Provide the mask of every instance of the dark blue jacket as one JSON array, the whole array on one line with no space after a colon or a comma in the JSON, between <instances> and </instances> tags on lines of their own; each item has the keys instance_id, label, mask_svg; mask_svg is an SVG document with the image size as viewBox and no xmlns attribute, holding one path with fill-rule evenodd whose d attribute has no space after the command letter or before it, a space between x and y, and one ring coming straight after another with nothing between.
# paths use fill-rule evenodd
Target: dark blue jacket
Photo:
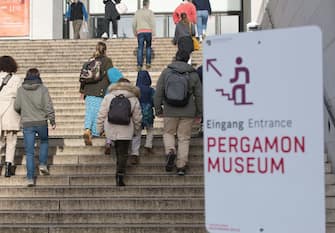
<instances>
[{"instance_id":1,"label":"dark blue jacket","mask_svg":"<svg viewBox=\"0 0 335 233\"><path fill-rule=\"evenodd\" d=\"M136 81L136 85L140 90L140 103L142 111L142 127L153 127L154 118L153 107L153 97L155 92L154 90L151 86L152 83L150 75L147 70L142 70L138 72L137 80Z\"/></svg>"},{"instance_id":2,"label":"dark blue jacket","mask_svg":"<svg viewBox=\"0 0 335 233\"><path fill-rule=\"evenodd\" d=\"M212 13L211 6L209 0L193 0L192 2L196 7L196 9L197 11L202 10L207 10L210 16Z\"/></svg>"}]
</instances>

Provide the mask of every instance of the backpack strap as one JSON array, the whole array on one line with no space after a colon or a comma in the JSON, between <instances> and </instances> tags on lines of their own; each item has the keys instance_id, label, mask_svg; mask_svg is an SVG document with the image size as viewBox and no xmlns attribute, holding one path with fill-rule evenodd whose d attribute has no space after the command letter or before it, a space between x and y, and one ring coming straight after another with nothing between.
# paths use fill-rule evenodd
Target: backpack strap
<instances>
[{"instance_id":1,"label":"backpack strap","mask_svg":"<svg viewBox=\"0 0 335 233\"><path fill-rule=\"evenodd\" d=\"M7 74L3 79L2 83L0 87L0 92L3 88L9 81L12 76L12 74Z\"/></svg>"}]
</instances>

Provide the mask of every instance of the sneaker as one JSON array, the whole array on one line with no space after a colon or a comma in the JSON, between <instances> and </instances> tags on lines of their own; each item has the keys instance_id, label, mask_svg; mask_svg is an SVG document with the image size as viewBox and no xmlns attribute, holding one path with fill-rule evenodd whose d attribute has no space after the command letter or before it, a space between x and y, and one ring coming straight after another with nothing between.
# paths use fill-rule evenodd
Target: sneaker
<instances>
[{"instance_id":1,"label":"sneaker","mask_svg":"<svg viewBox=\"0 0 335 233\"><path fill-rule=\"evenodd\" d=\"M107 143L105 145L105 149L104 154L106 155L110 155L111 153L111 144Z\"/></svg>"},{"instance_id":2,"label":"sneaker","mask_svg":"<svg viewBox=\"0 0 335 233\"><path fill-rule=\"evenodd\" d=\"M186 171L185 167L181 167L183 168L177 168L177 175L182 176L184 176L186 172Z\"/></svg>"},{"instance_id":3,"label":"sneaker","mask_svg":"<svg viewBox=\"0 0 335 233\"><path fill-rule=\"evenodd\" d=\"M113 39L117 39L117 34L113 34L111 38Z\"/></svg>"},{"instance_id":4,"label":"sneaker","mask_svg":"<svg viewBox=\"0 0 335 233\"><path fill-rule=\"evenodd\" d=\"M45 176L46 175L50 175L49 171L46 165L41 165L39 166L39 170L42 176L43 174Z\"/></svg>"},{"instance_id":5,"label":"sneaker","mask_svg":"<svg viewBox=\"0 0 335 233\"><path fill-rule=\"evenodd\" d=\"M166 168L165 166L165 168L167 172L171 172L172 171L175 164L176 154L172 151L170 151L167 156Z\"/></svg>"},{"instance_id":6,"label":"sneaker","mask_svg":"<svg viewBox=\"0 0 335 233\"><path fill-rule=\"evenodd\" d=\"M141 71L142 70L142 66L137 66L137 71Z\"/></svg>"},{"instance_id":7,"label":"sneaker","mask_svg":"<svg viewBox=\"0 0 335 233\"><path fill-rule=\"evenodd\" d=\"M31 187L35 186L34 180L32 179L27 179L26 185L27 187Z\"/></svg>"},{"instance_id":8,"label":"sneaker","mask_svg":"<svg viewBox=\"0 0 335 233\"><path fill-rule=\"evenodd\" d=\"M92 145L92 138L91 131L88 129L86 129L83 135L84 141L86 146L87 145Z\"/></svg>"},{"instance_id":9,"label":"sneaker","mask_svg":"<svg viewBox=\"0 0 335 233\"><path fill-rule=\"evenodd\" d=\"M108 35L107 32L104 32L101 37L103 39L108 39Z\"/></svg>"},{"instance_id":10,"label":"sneaker","mask_svg":"<svg viewBox=\"0 0 335 233\"><path fill-rule=\"evenodd\" d=\"M146 64L146 69L150 69L151 68L151 64Z\"/></svg>"},{"instance_id":11,"label":"sneaker","mask_svg":"<svg viewBox=\"0 0 335 233\"><path fill-rule=\"evenodd\" d=\"M201 35L199 38L199 43L202 43L203 39Z\"/></svg>"},{"instance_id":12,"label":"sneaker","mask_svg":"<svg viewBox=\"0 0 335 233\"><path fill-rule=\"evenodd\" d=\"M136 155L132 155L130 159L131 164L133 165L137 165L139 162L139 156Z\"/></svg>"}]
</instances>

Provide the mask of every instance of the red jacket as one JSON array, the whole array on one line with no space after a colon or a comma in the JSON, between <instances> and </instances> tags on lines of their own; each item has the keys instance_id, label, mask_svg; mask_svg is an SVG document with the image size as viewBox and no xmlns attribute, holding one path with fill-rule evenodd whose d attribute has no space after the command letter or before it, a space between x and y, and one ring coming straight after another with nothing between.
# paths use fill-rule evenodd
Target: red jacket
<instances>
[{"instance_id":1,"label":"red jacket","mask_svg":"<svg viewBox=\"0 0 335 233\"><path fill-rule=\"evenodd\" d=\"M176 25L180 20L180 17L181 13L186 13L188 18L191 23L196 24L196 9L194 5L190 2L183 2L177 7L173 13L173 20Z\"/></svg>"}]
</instances>

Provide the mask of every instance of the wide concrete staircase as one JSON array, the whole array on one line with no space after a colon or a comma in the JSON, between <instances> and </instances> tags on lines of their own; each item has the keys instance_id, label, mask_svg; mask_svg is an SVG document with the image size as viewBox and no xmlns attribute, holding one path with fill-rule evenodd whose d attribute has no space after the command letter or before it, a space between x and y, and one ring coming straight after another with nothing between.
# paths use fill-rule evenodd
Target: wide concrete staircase
<instances>
[{"instance_id":1,"label":"wide concrete staircase","mask_svg":"<svg viewBox=\"0 0 335 233\"><path fill-rule=\"evenodd\" d=\"M163 126L161 120L157 119L155 125L157 132L154 142L154 154L144 154L142 150L140 165L135 166L128 165L126 180L127 187L115 187L115 155L104 156L104 138L94 138L92 147L85 146L81 137L84 118L84 104L79 98L79 87L78 76L82 64L94 51L97 40L58 40L54 41L0 41L0 55L12 55L20 66L18 74L23 77L28 68L35 67L40 69L42 78L49 89L56 109L57 129L49 132L51 136L49 152L50 176L41 176L37 174L37 186L33 188L25 187L25 157L21 138L18 143L15 162L17 166L16 175L10 178L0 177L0 232L9 233L25 232L30 233L170 233L206 233L204 225L204 190L202 138L192 137L190 153L190 169L185 177L176 176L175 173L167 174L164 169L163 144L159 129ZM133 53L137 45L135 39L107 40L107 53L113 60L114 66L120 69L133 83L136 79L136 58ZM150 71L154 86L161 71L172 59L176 51L169 39L156 39L153 44L155 55ZM325 155L327 208L327 233L335 233L335 177L331 172L331 166ZM201 64L201 50L193 54L193 63ZM37 142L36 153L39 150Z\"/></svg>"}]
</instances>

